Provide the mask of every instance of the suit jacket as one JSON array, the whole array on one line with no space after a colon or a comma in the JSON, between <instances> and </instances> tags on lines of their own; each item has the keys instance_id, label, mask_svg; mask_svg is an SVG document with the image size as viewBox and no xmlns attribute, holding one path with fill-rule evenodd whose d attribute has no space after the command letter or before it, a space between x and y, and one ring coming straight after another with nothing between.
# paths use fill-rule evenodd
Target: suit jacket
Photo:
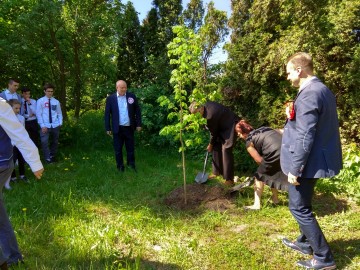
<instances>
[{"instance_id":1,"label":"suit jacket","mask_svg":"<svg viewBox=\"0 0 360 270\"><path fill-rule=\"evenodd\" d=\"M115 93L107 97L106 101L105 114L105 127L106 131L111 131L115 134L119 132L119 125L120 121L119 116L118 100L117 93ZM132 93L126 92L126 98L129 118L130 120L130 125L134 130L138 127L141 127L141 113L136 96ZM111 121L111 127L109 126Z\"/></svg>"},{"instance_id":2,"label":"suit jacket","mask_svg":"<svg viewBox=\"0 0 360 270\"><path fill-rule=\"evenodd\" d=\"M210 143L214 146L214 143L219 141L223 144L226 143L228 147L232 147L234 142L235 132L234 128L236 123L238 122L240 118L228 108L221 104L214 102L210 101L205 103L204 108L204 113L203 117L207 120L207 126L211 134L210 139Z\"/></svg>"},{"instance_id":3,"label":"suit jacket","mask_svg":"<svg viewBox=\"0 0 360 270\"><path fill-rule=\"evenodd\" d=\"M282 170L286 175L290 172L292 174L304 178L323 178L335 176L339 172L342 167L342 156L340 139L338 118L336 108L336 99L332 92L317 78L314 77L308 81L305 81L305 86L299 93L294 103L295 109L295 118L292 120L288 120L285 126L282 141L281 155L280 158Z\"/></svg>"}]
</instances>

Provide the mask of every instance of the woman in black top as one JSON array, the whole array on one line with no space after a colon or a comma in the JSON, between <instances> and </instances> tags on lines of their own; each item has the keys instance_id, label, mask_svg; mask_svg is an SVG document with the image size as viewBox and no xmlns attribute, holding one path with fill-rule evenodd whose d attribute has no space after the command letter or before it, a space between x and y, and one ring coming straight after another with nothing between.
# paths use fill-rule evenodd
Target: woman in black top
<instances>
[{"instance_id":1,"label":"woman in black top","mask_svg":"<svg viewBox=\"0 0 360 270\"><path fill-rule=\"evenodd\" d=\"M261 206L260 200L264 188L264 184L268 185L272 191L272 201L276 204L279 202L278 197L278 190L282 190L286 191L288 187L287 177L282 172L280 165L280 152L282 136L280 132L268 127L261 127L255 130L246 120L242 120L236 124L235 130L238 136L244 140L245 140L247 150L251 156L259 166L254 175L255 179L254 192L255 200L253 206L246 206L245 209L255 210L259 210Z\"/></svg>"}]
</instances>

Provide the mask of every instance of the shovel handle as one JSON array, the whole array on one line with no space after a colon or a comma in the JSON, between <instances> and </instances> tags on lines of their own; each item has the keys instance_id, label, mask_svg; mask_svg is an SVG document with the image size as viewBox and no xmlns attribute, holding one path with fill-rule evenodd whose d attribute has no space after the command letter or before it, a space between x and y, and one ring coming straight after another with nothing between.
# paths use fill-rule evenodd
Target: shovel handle
<instances>
[{"instance_id":1,"label":"shovel handle","mask_svg":"<svg viewBox=\"0 0 360 270\"><path fill-rule=\"evenodd\" d=\"M206 155L204 165L203 172L203 176L204 176L206 168L208 157L209 153L210 152L206 151Z\"/></svg>"}]
</instances>

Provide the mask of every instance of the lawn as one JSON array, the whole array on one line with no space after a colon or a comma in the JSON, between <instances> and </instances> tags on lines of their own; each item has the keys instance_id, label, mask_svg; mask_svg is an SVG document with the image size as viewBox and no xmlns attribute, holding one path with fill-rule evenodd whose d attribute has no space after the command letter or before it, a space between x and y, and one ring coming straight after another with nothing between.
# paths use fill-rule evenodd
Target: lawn
<instances>
[{"instance_id":1,"label":"lawn","mask_svg":"<svg viewBox=\"0 0 360 270\"><path fill-rule=\"evenodd\" d=\"M263 200L264 205L261 211L245 212L242 207L252 203L253 193L251 186L234 197L234 208L223 211L210 210L205 208L183 211L170 208L164 204L164 198L174 189L182 186L182 177L181 158L175 149L156 149L146 145L137 145L137 173L128 169L123 173L116 171L110 137L104 137L103 147L91 147L87 150L82 150L62 144L58 163L46 165L44 177L39 181L31 177L31 184L15 183L11 191L5 191L5 202L26 263L14 269L219 269L223 270L242 269L295 269L295 262L306 257L289 250L281 244L281 238L285 236L294 239L298 233L297 224L287 209L287 194L280 194L281 204L275 207L269 202L271 192L267 188ZM360 269L360 229L359 206L346 199L346 195L335 195L317 190L315 199L314 210L332 248L339 269ZM187 160L187 182L193 183L196 173L202 169L202 160Z\"/></svg>"}]
</instances>

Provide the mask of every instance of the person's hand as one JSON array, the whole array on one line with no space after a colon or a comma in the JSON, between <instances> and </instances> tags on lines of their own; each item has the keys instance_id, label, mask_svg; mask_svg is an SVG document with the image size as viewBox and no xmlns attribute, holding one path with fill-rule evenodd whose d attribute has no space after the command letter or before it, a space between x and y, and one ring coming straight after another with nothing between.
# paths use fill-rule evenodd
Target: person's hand
<instances>
[{"instance_id":1,"label":"person's hand","mask_svg":"<svg viewBox=\"0 0 360 270\"><path fill-rule=\"evenodd\" d=\"M136 129L138 132L142 130L142 128L140 127L136 127Z\"/></svg>"},{"instance_id":2,"label":"person's hand","mask_svg":"<svg viewBox=\"0 0 360 270\"><path fill-rule=\"evenodd\" d=\"M41 179L44 169L43 169L33 172L35 176L37 179Z\"/></svg>"},{"instance_id":3,"label":"person's hand","mask_svg":"<svg viewBox=\"0 0 360 270\"><path fill-rule=\"evenodd\" d=\"M48 130L47 127L43 127L42 129L41 127L41 131L43 134L47 133Z\"/></svg>"},{"instance_id":4,"label":"person's hand","mask_svg":"<svg viewBox=\"0 0 360 270\"><path fill-rule=\"evenodd\" d=\"M112 136L112 132L110 131L106 131L107 135Z\"/></svg>"},{"instance_id":5,"label":"person's hand","mask_svg":"<svg viewBox=\"0 0 360 270\"><path fill-rule=\"evenodd\" d=\"M289 172L288 175L288 182L293 185L300 185L300 184L297 180L298 177L293 175Z\"/></svg>"},{"instance_id":6,"label":"person's hand","mask_svg":"<svg viewBox=\"0 0 360 270\"><path fill-rule=\"evenodd\" d=\"M208 144L207 149L208 152L212 152L213 150L213 145L212 144Z\"/></svg>"}]
</instances>

